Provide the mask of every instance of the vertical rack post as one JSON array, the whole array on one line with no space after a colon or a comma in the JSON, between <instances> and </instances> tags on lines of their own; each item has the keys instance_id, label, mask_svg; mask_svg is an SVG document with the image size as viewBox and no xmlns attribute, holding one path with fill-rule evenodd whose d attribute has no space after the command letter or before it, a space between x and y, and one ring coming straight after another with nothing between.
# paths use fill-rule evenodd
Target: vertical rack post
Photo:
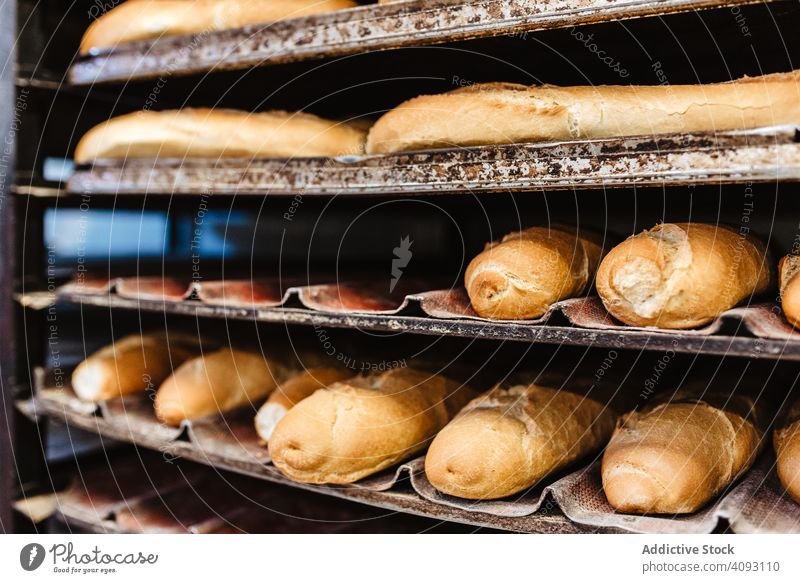
<instances>
[{"instance_id":1,"label":"vertical rack post","mask_svg":"<svg viewBox=\"0 0 800 583\"><path fill-rule=\"evenodd\" d=\"M14 140L16 56L15 50L16 32L16 1L11 0L0 3L0 141L0 222L0 331L2 338L0 345L0 532L13 532L11 502L12 504L15 470L13 449L14 433L14 408L13 389L16 383L16 350L13 299L17 250L15 246L15 211L12 190L16 148Z\"/></svg>"}]
</instances>

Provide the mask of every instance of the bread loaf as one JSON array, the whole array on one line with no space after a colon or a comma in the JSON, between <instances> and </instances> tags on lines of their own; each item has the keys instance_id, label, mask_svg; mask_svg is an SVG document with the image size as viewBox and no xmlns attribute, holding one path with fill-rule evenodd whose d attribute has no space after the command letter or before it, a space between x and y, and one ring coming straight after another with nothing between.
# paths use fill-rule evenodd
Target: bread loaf
<instances>
[{"instance_id":1,"label":"bread loaf","mask_svg":"<svg viewBox=\"0 0 800 583\"><path fill-rule=\"evenodd\" d=\"M257 401L269 394L289 373L285 367L267 359L260 353L230 348L225 348L187 361L161 384L156 395L155 406L156 416L164 423L176 426L183 421L225 412Z\"/></svg>"},{"instance_id":2,"label":"bread loaf","mask_svg":"<svg viewBox=\"0 0 800 583\"><path fill-rule=\"evenodd\" d=\"M269 450L274 464L285 475L299 482L344 484L351 483L391 466L424 449L432 437L475 395L471 390L449 379L413 369L396 368L383 373L357 377L322 388L292 408L277 425L269 441Z\"/></svg>"},{"instance_id":3,"label":"bread loaf","mask_svg":"<svg viewBox=\"0 0 800 583\"><path fill-rule=\"evenodd\" d=\"M279 20L327 12L357 6L355 2L348 0L127 0L94 20L81 40L80 51L85 54L93 50L112 48L120 44L166 36L209 32L258 24L265 24Z\"/></svg>"},{"instance_id":4,"label":"bread loaf","mask_svg":"<svg viewBox=\"0 0 800 583\"><path fill-rule=\"evenodd\" d=\"M433 440L425 458L425 474L434 487L447 494L469 499L493 499L513 495L529 488L547 476L576 460L598 450L607 442L613 431L617 415L607 404L569 391L530 384L519 385L506 389L498 387L470 402Z\"/></svg>"},{"instance_id":5,"label":"bread loaf","mask_svg":"<svg viewBox=\"0 0 800 583\"><path fill-rule=\"evenodd\" d=\"M725 227L695 223L662 224L629 238L609 252L599 265L596 281L597 292L609 313L626 324L679 329L700 326L753 295L765 292L770 284L770 268L765 246L755 239L743 236Z\"/></svg>"},{"instance_id":6,"label":"bread loaf","mask_svg":"<svg viewBox=\"0 0 800 583\"><path fill-rule=\"evenodd\" d=\"M679 514L696 512L745 472L751 466L763 443L763 431L758 421L759 413L753 401L747 397L706 395L701 398L678 395L673 399L640 412L633 412L623 418L607 446L602 461L602 484L609 503L620 512L633 513Z\"/></svg>"},{"instance_id":7,"label":"bread loaf","mask_svg":"<svg viewBox=\"0 0 800 583\"><path fill-rule=\"evenodd\" d=\"M154 390L173 370L199 351L198 339L182 334L151 333L142 335L138 334L127 336L99 350L78 365L72 376L72 387L78 397L88 401L99 401L137 393L143 394L148 388Z\"/></svg>"},{"instance_id":8,"label":"bread loaf","mask_svg":"<svg viewBox=\"0 0 800 583\"><path fill-rule=\"evenodd\" d=\"M789 323L796 328L800 328L800 278L796 277L800 269L800 256L789 255L782 258L779 263L778 269L779 285L781 300L781 304L784 315Z\"/></svg>"},{"instance_id":9,"label":"bread loaf","mask_svg":"<svg viewBox=\"0 0 800 583\"><path fill-rule=\"evenodd\" d=\"M269 396L267 400L257 413L255 420L256 431L263 440L268 442L276 425L292 407L318 390L336 382L353 376L353 372L343 368L312 368L292 376L280 384Z\"/></svg>"},{"instance_id":10,"label":"bread loaf","mask_svg":"<svg viewBox=\"0 0 800 583\"><path fill-rule=\"evenodd\" d=\"M367 144L367 153L384 153L424 149L640 135L680 132L733 130L800 122L800 89L797 72L741 79L730 82L703 85L639 86L580 86L576 87L528 86L506 83L475 84L443 94L416 97L401 104L381 117L371 129Z\"/></svg>"},{"instance_id":11,"label":"bread loaf","mask_svg":"<svg viewBox=\"0 0 800 583\"><path fill-rule=\"evenodd\" d=\"M329 121L310 114L275 111L259 113L222 109L189 109L157 112L141 111L114 118L95 127L85 134L76 147L75 160L77 164L85 164L100 159L117 159L151 157L172 158L248 158L334 156L362 153L366 132L352 124Z\"/></svg>"},{"instance_id":12,"label":"bread loaf","mask_svg":"<svg viewBox=\"0 0 800 583\"><path fill-rule=\"evenodd\" d=\"M773 434L773 442L777 458L777 473L782 485L790 496L800 504L800 399L796 399L781 418Z\"/></svg>"},{"instance_id":13,"label":"bread loaf","mask_svg":"<svg viewBox=\"0 0 800 583\"><path fill-rule=\"evenodd\" d=\"M507 235L498 243L490 243L483 252L473 259L466 270L465 285L474 310L482 317L501 319L522 319L535 318L544 314L553 302L582 294L592 281L602 254L601 239L593 234L577 234L575 228L552 226L548 227L535 227Z\"/></svg>"}]
</instances>

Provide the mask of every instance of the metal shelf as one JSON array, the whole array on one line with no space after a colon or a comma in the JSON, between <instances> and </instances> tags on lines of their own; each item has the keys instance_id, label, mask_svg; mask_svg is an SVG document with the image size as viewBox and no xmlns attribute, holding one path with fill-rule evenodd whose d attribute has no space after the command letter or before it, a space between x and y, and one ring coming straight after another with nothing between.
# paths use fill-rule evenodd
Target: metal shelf
<instances>
[{"instance_id":1,"label":"metal shelf","mask_svg":"<svg viewBox=\"0 0 800 583\"><path fill-rule=\"evenodd\" d=\"M229 30L183 36L165 37L155 40L127 44L78 58L69 72L70 83L77 85L260 66L415 45L435 44L474 38L495 36L708 9L727 6L761 3L750 0L636 0L609 2L605 0L556 0L548 2L532 2L525 0L412 0L365 6L324 14Z\"/></svg>"}]
</instances>

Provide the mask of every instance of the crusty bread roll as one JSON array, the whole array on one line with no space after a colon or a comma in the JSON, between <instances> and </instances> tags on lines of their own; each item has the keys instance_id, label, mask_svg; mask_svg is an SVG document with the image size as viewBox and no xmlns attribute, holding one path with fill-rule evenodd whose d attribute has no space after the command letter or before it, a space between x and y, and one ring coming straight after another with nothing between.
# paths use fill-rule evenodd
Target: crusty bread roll
<instances>
[{"instance_id":1,"label":"crusty bread roll","mask_svg":"<svg viewBox=\"0 0 800 583\"><path fill-rule=\"evenodd\" d=\"M75 149L75 162L81 165L100 159L116 159L150 157L175 158L249 158L331 156L361 154L366 132L355 125L326 120L310 114L275 111L256 113L223 109L187 109L158 112L140 111L111 119L93 128L83 136Z\"/></svg>"},{"instance_id":2,"label":"crusty bread roll","mask_svg":"<svg viewBox=\"0 0 800 583\"><path fill-rule=\"evenodd\" d=\"M79 398L89 401L99 401L136 393L143 393L148 389L154 390L173 370L199 351L198 340L189 335L181 334L152 333L142 335L138 334L127 336L106 347L100 349L78 365L72 376L72 388Z\"/></svg>"},{"instance_id":3,"label":"crusty bread roll","mask_svg":"<svg viewBox=\"0 0 800 583\"><path fill-rule=\"evenodd\" d=\"M800 256L789 255L782 258L779 263L778 270L779 285L781 300L781 304L784 315L789 323L796 328L800 328L800 280L797 276L800 271Z\"/></svg>"},{"instance_id":4,"label":"crusty bread roll","mask_svg":"<svg viewBox=\"0 0 800 583\"><path fill-rule=\"evenodd\" d=\"M285 475L299 482L344 484L351 483L391 466L424 449L432 437L475 395L470 389L444 377L412 369L397 368L383 373L357 377L322 388L292 408L277 425L269 441L269 450L274 464Z\"/></svg>"},{"instance_id":5,"label":"crusty bread roll","mask_svg":"<svg viewBox=\"0 0 800 583\"><path fill-rule=\"evenodd\" d=\"M609 252L599 266L596 279L597 292L610 314L628 325L681 329L700 326L753 295L766 291L770 284L770 267L765 247L758 240L744 236L726 227L696 223L662 224L629 238Z\"/></svg>"},{"instance_id":6,"label":"crusty bread roll","mask_svg":"<svg viewBox=\"0 0 800 583\"><path fill-rule=\"evenodd\" d=\"M575 228L552 226L548 227L534 227L507 235L498 243L489 243L485 250L473 259L466 270L465 285L473 307L480 316L498 319L522 319L535 318L544 314L552 303L581 294L592 280L602 254L601 239L593 234L577 234Z\"/></svg>"},{"instance_id":7,"label":"crusty bread roll","mask_svg":"<svg viewBox=\"0 0 800 583\"><path fill-rule=\"evenodd\" d=\"M498 387L470 402L434 439L426 455L425 470L427 478L434 487L447 494L469 499L494 499L516 494L532 486L551 473L588 454L598 450L607 442L613 431L617 416L608 404L566 390L533 385L519 385L506 389Z\"/></svg>"},{"instance_id":8,"label":"crusty bread roll","mask_svg":"<svg viewBox=\"0 0 800 583\"><path fill-rule=\"evenodd\" d=\"M165 36L208 32L241 27L253 24L265 24L279 20L327 12L357 6L355 2L348 0L128 0L118 5L95 20L83 36L80 47L81 54L96 49L112 48L120 44Z\"/></svg>"},{"instance_id":9,"label":"crusty bread roll","mask_svg":"<svg viewBox=\"0 0 800 583\"><path fill-rule=\"evenodd\" d=\"M793 499L800 503L800 398L798 398L791 405L781 419L773 434L773 443L777 458L777 473L782 485Z\"/></svg>"},{"instance_id":10,"label":"crusty bread roll","mask_svg":"<svg viewBox=\"0 0 800 583\"><path fill-rule=\"evenodd\" d=\"M444 147L465 147L481 145L657 134L662 133L745 129L800 121L800 89L797 72L741 79L725 83L679 86L580 86L576 87L528 86L506 83L477 84L442 94L416 97L401 104L381 117L371 129L367 143L367 153L384 153Z\"/></svg>"},{"instance_id":11,"label":"crusty bread roll","mask_svg":"<svg viewBox=\"0 0 800 583\"><path fill-rule=\"evenodd\" d=\"M702 399L680 394L671 400L642 411L630 413L623 418L606 448L602 462L602 482L607 499L616 510L631 513L682 514L698 510L750 468L763 443L763 432L756 420L758 416L757 403L745 396L704 395Z\"/></svg>"},{"instance_id":12,"label":"crusty bread roll","mask_svg":"<svg viewBox=\"0 0 800 583\"><path fill-rule=\"evenodd\" d=\"M255 419L255 425L257 433L263 440L268 442L276 425L283 417L289 409L318 390L338 381L354 376L354 372L343 368L311 368L295 375L278 385L258 412Z\"/></svg>"},{"instance_id":13,"label":"crusty bread roll","mask_svg":"<svg viewBox=\"0 0 800 583\"><path fill-rule=\"evenodd\" d=\"M156 395L155 404L155 414L163 423L178 426L182 421L224 412L253 403L269 394L289 373L285 367L267 359L261 353L229 348L225 348L187 361L161 384Z\"/></svg>"}]
</instances>

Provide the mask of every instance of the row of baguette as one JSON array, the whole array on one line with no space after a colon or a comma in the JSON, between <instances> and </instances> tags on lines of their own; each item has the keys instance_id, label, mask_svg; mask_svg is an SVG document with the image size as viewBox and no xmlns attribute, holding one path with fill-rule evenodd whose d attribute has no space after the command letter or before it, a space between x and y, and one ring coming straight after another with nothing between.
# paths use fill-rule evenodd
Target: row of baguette
<instances>
[{"instance_id":1,"label":"row of baguette","mask_svg":"<svg viewBox=\"0 0 800 583\"><path fill-rule=\"evenodd\" d=\"M697 511L749 469L766 442L768 412L752 398L687 388L631 413L620 392L588 383L564 387L539 385L523 380L480 392L449 378L409 367L357 376L345 368L303 368L284 365L260 353L227 347L201 356L197 341L187 336L156 333L126 337L88 357L73 373L72 386L79 398L95 401L142 393L156 385L155 413L161 421L172 425L266 400L255 417L255 429L267 445L275 467L291 479L305 483L350 484L426 451L425 474L433 486L445 494L475 500L506 498L522 492L574 462L604 449L601 481L611 506L627 513L681 514ZM783 414L773 433L778 475L789 494L800 503L800 399Z\"/></svg>"},{"instance_id":2,"label":"row of baguette","mask_svg":"<svg viewBox=\"0 0 800 583\"><path fill-rule=\"evenodd\" d=\"M738 231L723 225L696 223L664 223L630 237L606 253L603 248L609 244L597 234L564 226L534 227L508 235L498 242L489 243L484 251L472 260L466 271L465 284L472 306L480 316L497 319L527 319L541 317L554 302L584 294L595 282L598 295L611 315L627 325L676 329L694 328L708 323L725 311L768 291L773 281L772 261L765 245L747 229ZM782 308L787 319L794 327L800 323L800 256L788 255L778 263L778 276Z\"/></svg>"},{"instance_id":3,"label":"row of baguette","mask_svg":"<svg viewBox=\"0 0 800 583\"><path fill-rule=\"evenodd\" d=\"M800 72L794 71L701 85L649 86L529 86L507 83L479 83L442 94L420 96L402 103L371 124L362 119L348 122L328 120L303 112L270 111L259 113L222 109L190 109L161 111L140 111L114 118L90 130L78 143L74 159L81 165L97 160L144 157L185 158L248 158L334 156L389 153L431 149L675 133L741 130L800 122Z\"/></svg>"}]
</instances>

